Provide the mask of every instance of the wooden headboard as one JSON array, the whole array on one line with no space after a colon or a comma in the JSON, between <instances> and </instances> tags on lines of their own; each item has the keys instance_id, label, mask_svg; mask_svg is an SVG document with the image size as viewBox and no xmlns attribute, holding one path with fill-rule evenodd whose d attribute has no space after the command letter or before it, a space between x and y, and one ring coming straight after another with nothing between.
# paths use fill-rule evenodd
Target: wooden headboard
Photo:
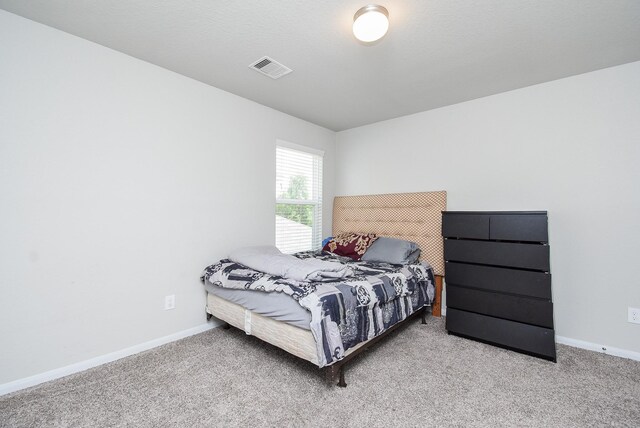
<instances>
[{"instance_id":1,"label":"wooden headboard","mask_svg":"<svg viewBox=\"0 0 640 428\"><path fill-rule=\"evenodd\" d=\"M441 212L446 210L446 191L427 192L350 196L342 196L334 198L332 231L334 236L342 232L374 233L383 236L407 240L419 243L421 250L421 259L429 263L433 268L436 278L436 296L433 307L434 316L440 316L440 310L442 287L442 278L444 274L443 240L442 235L442 216Z\"/></svg>"}]
</instances>

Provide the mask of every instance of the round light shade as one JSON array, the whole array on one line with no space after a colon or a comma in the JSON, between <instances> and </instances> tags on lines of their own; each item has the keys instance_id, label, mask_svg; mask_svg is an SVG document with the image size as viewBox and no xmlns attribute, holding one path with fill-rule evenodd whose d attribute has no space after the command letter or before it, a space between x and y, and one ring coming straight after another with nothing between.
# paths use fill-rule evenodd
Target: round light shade
<instances>
[{"instance_id":1,"label":"round light shade","mask_svg":"<svg viewBox=\"0 0 640 428\"><path fill-rule=\"evenodd\" d=\"M353 31L355 37L359 40L365 42L372 42L381 38L387 33L389 25L387 8L377 5L368 5L358 10L354 16Z\"/></svg>"}]
</instances>

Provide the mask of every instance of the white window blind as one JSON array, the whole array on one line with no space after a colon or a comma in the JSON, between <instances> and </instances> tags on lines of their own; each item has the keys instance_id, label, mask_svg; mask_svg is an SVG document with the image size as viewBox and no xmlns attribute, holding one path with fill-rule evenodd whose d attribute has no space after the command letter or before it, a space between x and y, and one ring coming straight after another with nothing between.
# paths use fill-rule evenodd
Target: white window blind
<instances>
[{"instance_id":1,"label":"white window blind","mask_svg":"<svg viewBox=\"0 0 640 428\"><path fill-rule=\"evenodd\" d=\"M283 145L279 142L276 149L276 245L283 253L292 253L319 249L322 241L322 165L323 157L322 153L290 144Z\"/></svg>"}]
</instances>

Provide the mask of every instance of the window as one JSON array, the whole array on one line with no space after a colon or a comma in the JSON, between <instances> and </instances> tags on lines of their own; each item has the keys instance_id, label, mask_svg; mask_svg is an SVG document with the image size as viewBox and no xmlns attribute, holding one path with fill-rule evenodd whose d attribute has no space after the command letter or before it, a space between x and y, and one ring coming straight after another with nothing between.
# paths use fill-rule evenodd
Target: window
<instances>
[{"instance_id":1,"label":"window","mask_svg":"<svg viewBox=\"0 0 640 428\"><path fill-rule=\"evenodd\" d=\"M283 253L291 253L319 249L322 241L322 170L323 152L297 145L278 141L276 149L276 245Z\"/></svg>"}]
</instances>

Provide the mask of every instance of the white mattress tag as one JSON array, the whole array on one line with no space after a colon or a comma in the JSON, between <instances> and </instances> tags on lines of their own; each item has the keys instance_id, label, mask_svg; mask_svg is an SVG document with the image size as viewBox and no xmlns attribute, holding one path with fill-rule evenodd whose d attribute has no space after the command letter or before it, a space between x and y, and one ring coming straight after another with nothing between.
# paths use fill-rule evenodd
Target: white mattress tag
<instances>
[{"instance_id":1,"label":"white mattress tag","mask_svg":"<svg viewBox=\"0 0 640 428\"><path fill-rule=\"evenodd\" d=\"M251 335L251 313L249 310L245 309L245 317L244 328L245 332L247 335Z\"/></svg>"}]
</instances>

